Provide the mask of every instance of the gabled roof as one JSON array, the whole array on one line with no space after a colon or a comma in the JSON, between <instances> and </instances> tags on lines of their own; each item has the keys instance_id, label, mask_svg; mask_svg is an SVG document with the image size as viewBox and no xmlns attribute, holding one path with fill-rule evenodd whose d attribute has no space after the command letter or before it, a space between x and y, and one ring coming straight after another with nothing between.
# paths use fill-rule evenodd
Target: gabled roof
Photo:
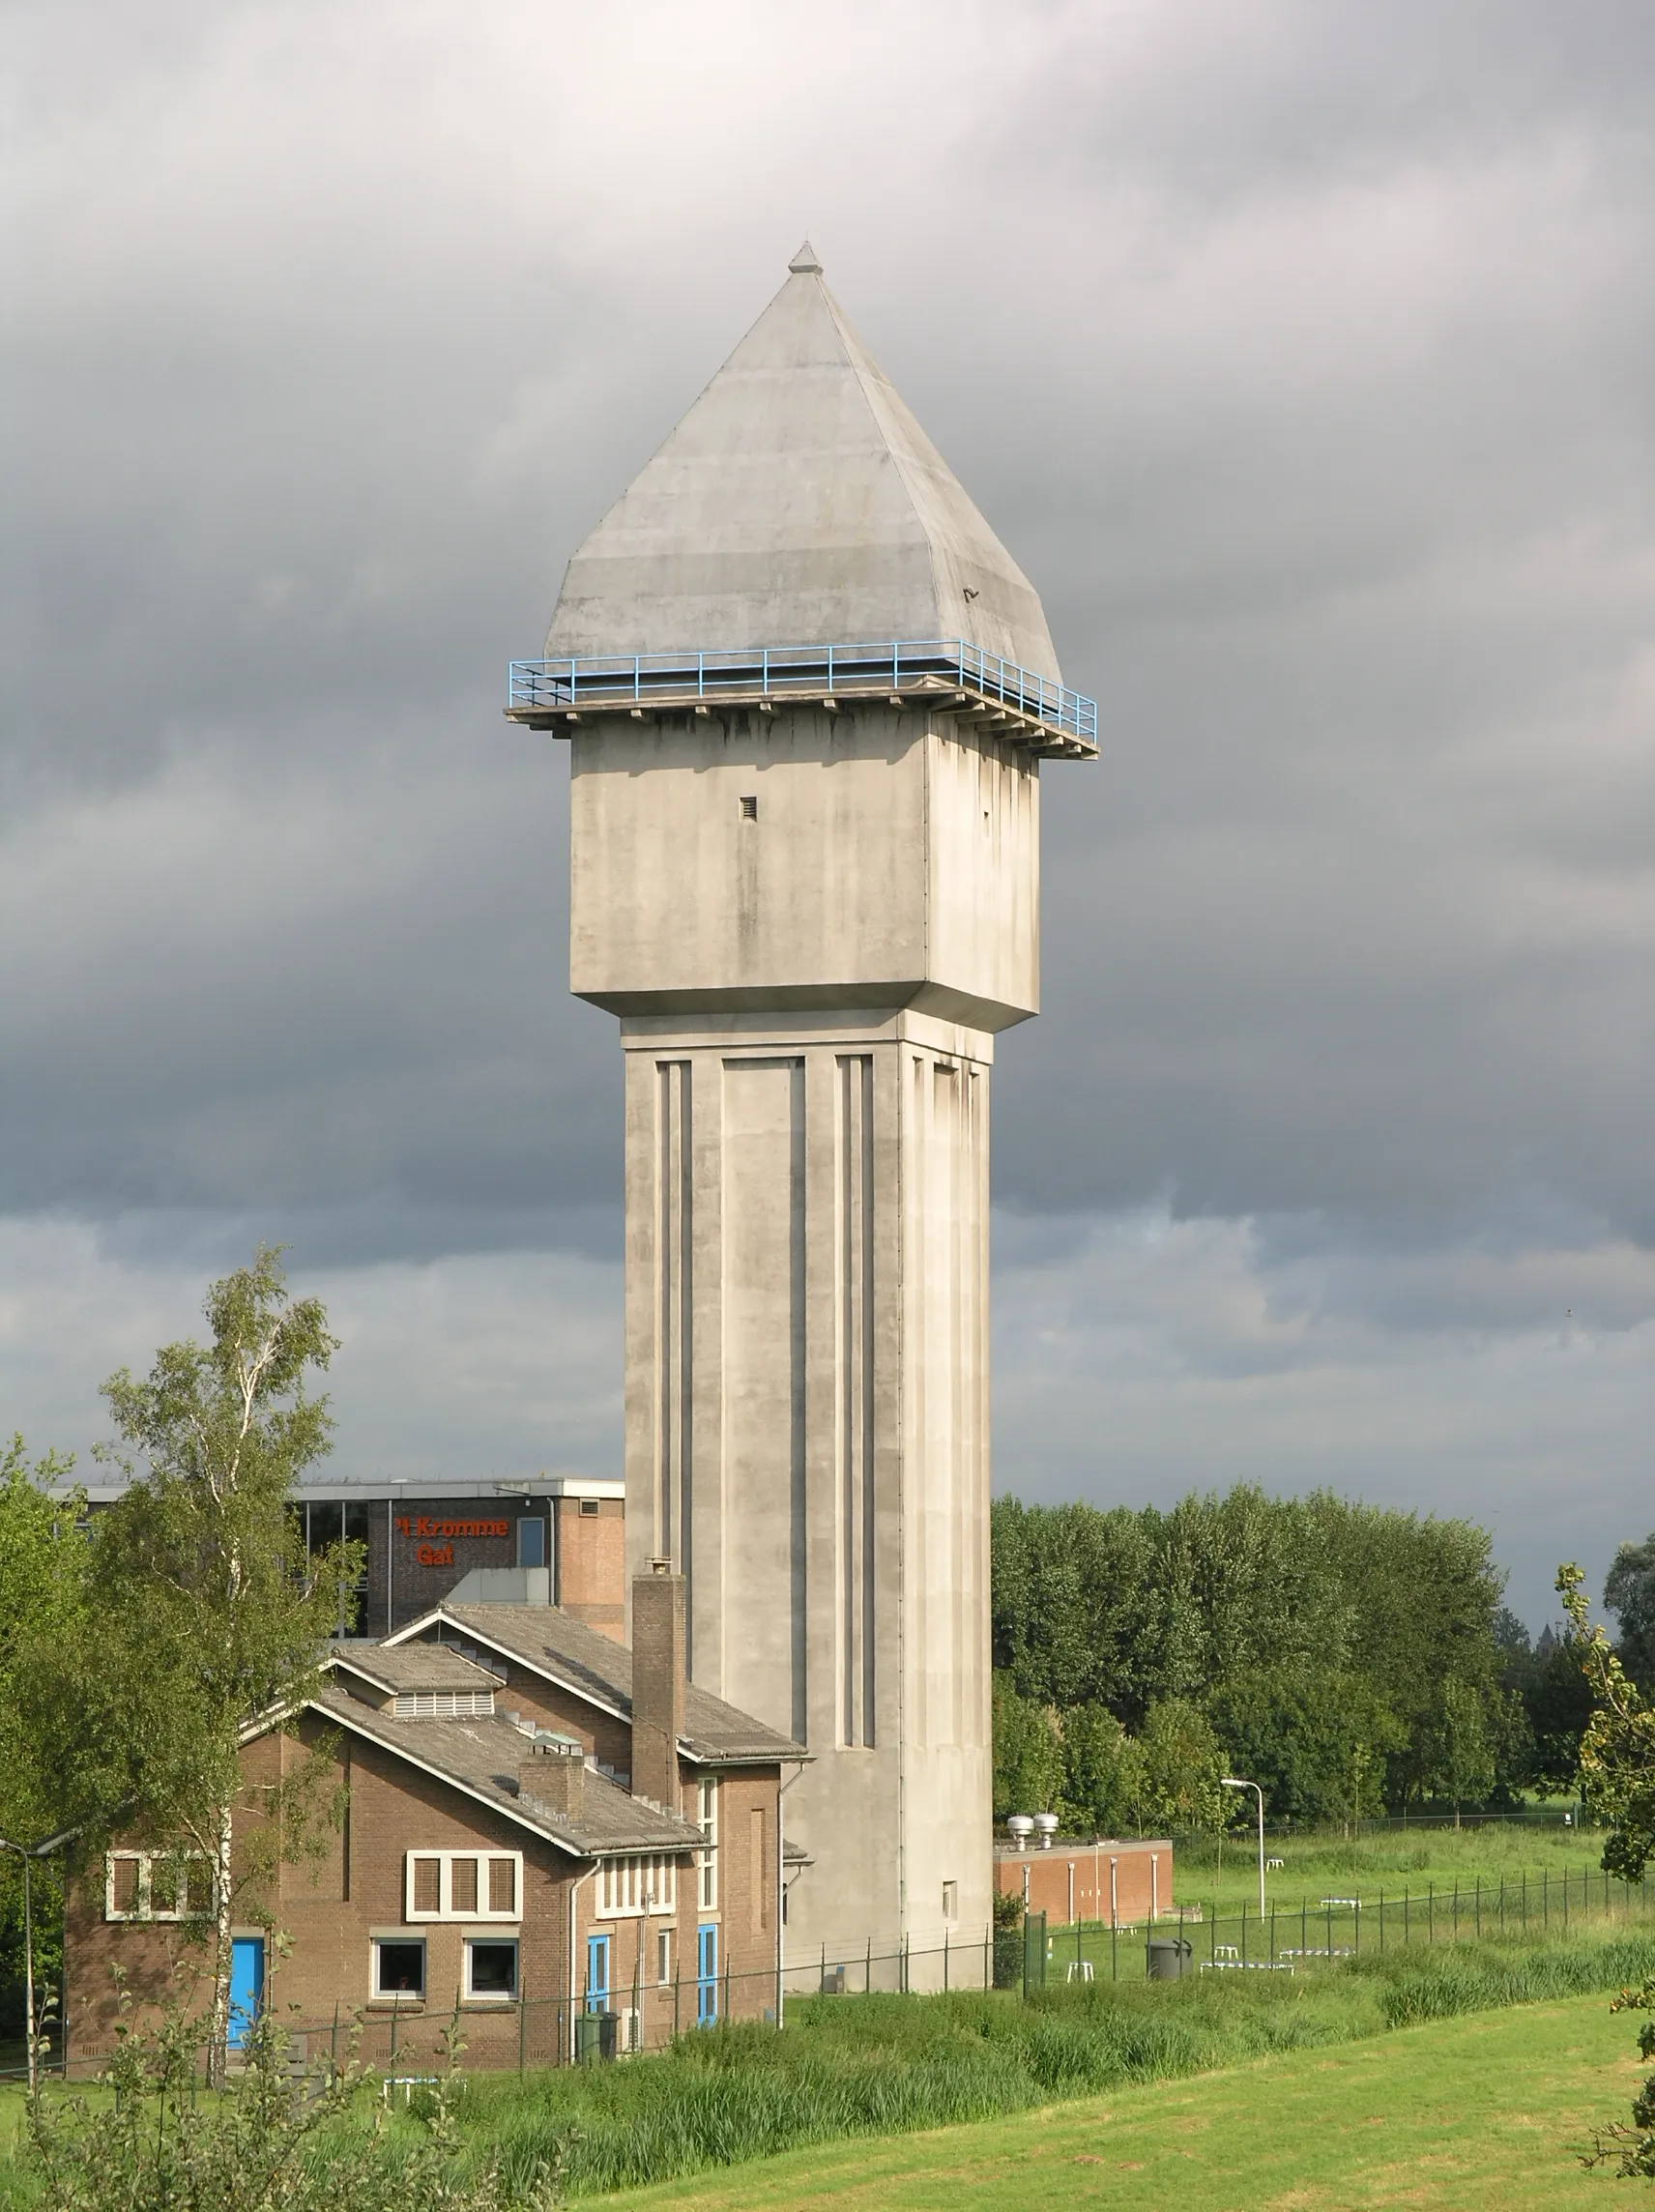
<instances>
[{"instance_id":1,"label":"gabled roof","mask_svg":"<svg viewBox=\"0 0 1655 2212\"><path fill-rule=\"evenodd\" d=\"M393 1644L400 1647L435 1627L470 1644L479 1644L524 1666L614 1717L631 1720L632 1655L629 1649L554 1607L481 1604L456 1605L449 1602L396 1633ZM686 1689L684 1731L679 1748L694 1762L708 1764L767 1764L807 1758L802 1746L692 1683Z\"/></svg>"},{"instance_id":2,"label":"gabled roof","mask_svg":"<svg viewBox=\"0 0 1655 2212\"><path fill-rule=\"evenodd\" d=\"M702 1847L700 1832L681 1819L626 1792L589 1767L584 1778L582 1819L572 1820L517 1792L517 1775L527 1743L525 1732L506 1718L406 1720L364 1703L337 1685L329 1685L309 1706L330 1723L381 1746L411 1765L450 1785L469 1797L574 1856L689 1850Z\"/></svg>"},{"instance_id":3,"label":"gabled roof","mask_svg":"<svg viewBox=\"0 0 1655 2212\"><path fill-rule=\"evenodd\" d=\"M353 1673L387 1692L451 1690L490 1690L499 1688L501 1677L448 1644L388 1645L373 1639L341 1639L329 1645L325 1663Z\"/></svg>"},{"instance_id":4,"label":"gabled roof","mask_svg":"<svg viewBox=\"0 0 1655 2212\"><path fill-rule=\"evenodd\" d=\"M1060 673L1038 596L883 372L828 290L808 246L793 258L787 281L672 433L569 560L544 649L549 657L898 640L962 639L1050 680Z\"/></svg>"}]
</instances>

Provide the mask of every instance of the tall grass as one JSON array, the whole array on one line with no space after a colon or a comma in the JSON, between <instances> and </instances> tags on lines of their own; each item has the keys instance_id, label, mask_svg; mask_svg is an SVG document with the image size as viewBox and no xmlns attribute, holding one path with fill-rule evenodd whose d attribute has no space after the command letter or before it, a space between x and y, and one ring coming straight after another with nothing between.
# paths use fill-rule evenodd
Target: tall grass
<instances>
[{"instance_id":1,"label":"tall grass","mask_svg":"<svg viewBox=\"0 0 1655 2212\"><path fill-rule=\"evenodd\" d=\"M1464 1944L1451 1951L1355 1962L1311 1976L1220 1974L1176 1984L1052 1987L1024 2002L995 1994L815 1998L791 2008L787 2033L743 2025L697 2033L650 2062L518 2080L474 2078L463 2094L462 2124L479 2149L500 2147L507 2176L522 2186L560 2144L568 2143L568 2186L581 2196L658 2181L825 2140L894 2134L999 2115L1127 2083L1176 2078L1261 2056L1333 2044L1455 2014L1617 1988L1655 1970L1655 1937L1586 1936L1562 1943Z\"/></svg>"}]
</instances>

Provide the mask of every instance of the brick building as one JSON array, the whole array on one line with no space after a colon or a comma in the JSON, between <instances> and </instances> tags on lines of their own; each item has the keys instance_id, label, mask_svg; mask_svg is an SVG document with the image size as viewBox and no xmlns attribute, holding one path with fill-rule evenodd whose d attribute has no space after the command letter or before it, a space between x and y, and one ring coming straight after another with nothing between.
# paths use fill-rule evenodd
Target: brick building
<instances>
[{"instance_id":1,"label":"brick building","mask_svg":"<svg viewBox=\"0 0 1655 2212\"><path fill-rule=\"evenodd\" d=\"M1174 1849L1170 1839L1083 1839L1056 1837L1048 1844L996 1846L996 1884L1000 1894L1021 1897L1032 1912L1044 1912L1052 1922L1096 1921L1108 1926L1135 1926L1176 1911L1174 1895Z\"/></svg>"},{"instance_id":2,"label":"brick building","mask_svg":"<svg viewBox=\"0 0 1655 2212\"><path fill-rule=\"evenodd\" d=\"M390 1635L423 1615L457 1588L472 1597L559 1607L618 1639L624 1637L624 1485L619 1481L577 1475L538 1475L518 1480L456 1480L381 1484L343 1482L322 1473L300 1487L292 1507L305 1545L313 1553L343 1539L362 1543L366 1557L353 1619L340 1624L367 1635ZM86 1492L94 1510L119 1494L121 1483L91 1483Z\"/></svg>"},{"instance_id":3,"label":"brick building","mask_svg":"<svg viewBox=\"0 0 1655 2212\"><path fill-rule=\"evenodd\" d=\"M471 2066L553 2062L573 2055L583 2015L621 2050L657 2047L681 2025L773 2013L781 1975L782 1772L805 1759L798 1746L686 1682L682 1581L665 1574L641 1578L634 1590L635 1649L552 1607L492 1605L436 1610L388 1642L346 1640L330 1648L328 1684L297 1719L299 1744L273 1725L250 1732L243 1754L249 1808L238 1815L232 1863L241 1863L259 1790L319 1744L335 1768L342 1819L324 1833L321 1857L279 1868L254 1918L250 1899L236 1906L236 2009L273 2004L312 2037L338 2018L364 2022L363 2057L406 2071L429 2064L439 2031L459 2010ZM139 1998L154 1999L211 1905L208 1882L162 1852L128 1848L109 1852L102 1877L73 1894L65 1930L67 2020L72 2065L109 2050L116 2011L108 1966L120 1963ZM277 1954L262 1914L288 1938Z\"/></svg>"}]
</instances>

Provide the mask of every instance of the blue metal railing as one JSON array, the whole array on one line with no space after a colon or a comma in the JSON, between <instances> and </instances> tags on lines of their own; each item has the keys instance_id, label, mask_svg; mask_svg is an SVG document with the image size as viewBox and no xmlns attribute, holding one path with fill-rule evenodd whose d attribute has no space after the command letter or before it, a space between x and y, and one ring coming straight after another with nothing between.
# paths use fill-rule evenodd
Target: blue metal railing
<instances>
[{"instance_id":1,"label":"blue metal railing","mask_svg":"<svg viewBox=\"0 0 1655 2212\"><path fill-rule=\"evenodd\" d=\"M1098 717L1095 701L960 639L893 641L510 661L508 713L520 714L685 698L711 699L739 692L766 696L844 691L919 689L940 682L1002 703L1039 720L1056 733L1095 749Z\"/></svg>"}]
</instances>

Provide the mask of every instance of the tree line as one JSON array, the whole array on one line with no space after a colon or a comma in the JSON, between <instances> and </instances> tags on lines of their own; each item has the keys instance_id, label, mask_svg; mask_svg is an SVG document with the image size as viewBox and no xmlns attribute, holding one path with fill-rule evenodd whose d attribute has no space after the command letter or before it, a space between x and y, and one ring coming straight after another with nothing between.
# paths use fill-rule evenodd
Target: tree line
<instances>
[{"instance_id":1,"label":"tree line","mask_svg":"<svg viewBox=\"0 0 1655 2212\"><path fill-rule=\"evenodd\" d=\"M1544 1634L1537 1646L1502 1602L1506 1576L1494 1560L1490 1531L1468 1521L1377 1508L1324 1492L1284 1500L1243 1484L1224 1494L1191 1495L1170 1509L994 1502L992 1532L996 1815L1051 1810L1080 1833L1215 1827L1235 1808L1220 1782L1227 1772L1261 1782L1271 1817L1318 1825L1442 1806L1508 1809L1524 1793L1574 1790L1592 1698L1573 1633ZM1636 1673L1655 1673L1655 1537L1644 1547L1623 1547L1606 1591Z\"/></svg>"}]
</instances>

